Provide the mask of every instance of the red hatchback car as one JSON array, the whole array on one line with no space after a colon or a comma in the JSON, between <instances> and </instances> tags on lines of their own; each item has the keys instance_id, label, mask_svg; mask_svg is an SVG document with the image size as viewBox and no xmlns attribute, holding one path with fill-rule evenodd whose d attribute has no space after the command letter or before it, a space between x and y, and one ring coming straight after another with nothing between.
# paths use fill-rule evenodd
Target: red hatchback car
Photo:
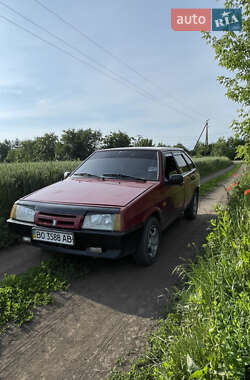
<instances>
[{"instance_id":1,"label":"red hatchback car","mask_svg":"<svg viewBox=\"0 0 250 380\"><path fill-rule=\"evenodd\" d=\"M195 218L197 213L200 181L200 176L191 158L182 149L166 148L151 148L119 148L96 151L90 156L72 173L65 173L65 179L21 198L13 206L8 222L11 228L24 237L36 246L64 253L76 254L88 256L115 259L132 254L139 265L150 265L158 259L161 232L183 212L186 217L190 219Z\"/></svg>"}]
</instances>

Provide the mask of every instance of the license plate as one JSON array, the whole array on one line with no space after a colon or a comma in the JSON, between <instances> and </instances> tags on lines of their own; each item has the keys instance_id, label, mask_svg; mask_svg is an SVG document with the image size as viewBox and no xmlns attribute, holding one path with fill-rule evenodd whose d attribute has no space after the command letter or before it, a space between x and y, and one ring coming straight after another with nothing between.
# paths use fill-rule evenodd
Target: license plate
<instances>
[{"instance_id":1,"label":"license plate","mask_svg":"<svg viewBox=\"0 0 250 380\"><path fill-rule=\"evenodd\" d=\"M32 232L32 239L38 241L61 244L73 246L74 244L74 237L73 233L64 232L58 231L51 231L39 229L33 229Z\"/></svg>"}]
</instances>

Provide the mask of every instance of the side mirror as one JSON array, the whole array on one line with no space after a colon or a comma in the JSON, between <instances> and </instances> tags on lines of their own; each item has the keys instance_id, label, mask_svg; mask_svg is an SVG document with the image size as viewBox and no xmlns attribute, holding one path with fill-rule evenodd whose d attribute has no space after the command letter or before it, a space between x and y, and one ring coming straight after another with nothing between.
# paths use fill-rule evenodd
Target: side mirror
<instances>
[{"instance_id":1,"label":"side mirror","mask_svg":"<svg viewBox=\"0 0 250 380\"><path fill-rule=\"evenodd\" d=\"M66 172L64 172L64 179L66 179L70 174L70 172L68 171Z\"/></svg>"},{"instance_id":2,"label":"side mirror","mask_svg":"<svg viewBox=\"0 0 250 380\"><path fill-rule=\"evenodd\" d=\"M174 175L170 175L168 182L169 184L178 185L182 184L184 180L183 176L180 174L172 174Z\"/></svg>"}]
</instances>

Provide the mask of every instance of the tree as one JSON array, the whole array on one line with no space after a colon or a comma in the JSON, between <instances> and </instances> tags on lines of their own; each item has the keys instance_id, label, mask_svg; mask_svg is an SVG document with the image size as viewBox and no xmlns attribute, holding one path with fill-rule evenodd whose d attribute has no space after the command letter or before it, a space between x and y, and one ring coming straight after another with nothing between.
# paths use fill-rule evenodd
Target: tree
<instances>
[{"instance_id":1,"label":"tree","mask_svg":"<svg viewBox=\"0 0 250 380\"><path fill-rule=\"evenodd\" d=\"M18 147L16 147L13 149L14 153L12 153L13 157L17 162L23 162L34 161L35 153L34 154L34 149L35 141L33 140L25 140L21 142Z\"/></svg>"},{"instance_id":2,"label":"tree","mask_svg":"<svg viewBox=\"0 0 250 380\"><path fill-rule=\"evenodd\" d=\"M189 150L181 143L176 143L178 144L174 145L174 147L184 149L188 154L189 152Z\"/></svg>"},{"instance_id":3,"label":"tree","mask_svg":"<svg viewBox=\"0 0 250 380\"><path fill-rule=\"evenodd\" d=\"M239 146L244 145L244 141L235 137L229 137L227 140L223 137L218 139L216 143L212 144L212 148L211 155L214 156L225 156L232 160L234 160L236 156L237 148Z\"/></svg>"},{"instance_id":4,"label":"tree","mask_svg":"<svg viewBox=\"0 0 250 380\"><path fill-rule=\"evenodd\" d=\"M10 149L11 149L11 141L7 140L5 140L1 143L0 141L0 162L6 161L5 160L6 158Z\"/></svg>"},{"instance_id":5,"label":"tree","mask_svg":"<svg viewBox=\"0 0 250 380\"><path fill-rule=\"evenodd\" d=\"M120 130L117 132L110 132L110 134L105 136L102 141L102 148L106 149L110 148L125 147L129 147L131 143L131 139L126 133L122 132Z\"/></svg>"},{"instance_id":6,"label":"tree","mask_svg":"<svg viewBox=\"0 0 250 380\"><path fill-rule=\"evenodd\" d=\"M131 139L133 142L133 146L138 147L152 147L154 146L153 141L152 139L144 138L140 135L139 135L135 138L131 138Z\"/></svg>"},{"instance_id":7,"label":"tree","mask_svg":"<svg viewBox=\"0 0 250 380\"><path fill-rule=\"evenodd\" d=\"M195 150L191 150L188 152L190 155L199 157L204 156L209 156L211 153L213 144L208 144L208 146L205 145L205 143L199 142Z\"/></svg>"},{"instance_id":8,"label":"tree","mask_svg":"<svg viewBox=\"0 0 250 380\"><path fill-rule=\"evenodd\" d=\"M165 147L168 145L162 142L159 142L157 146L160 147Z\"/></svg>"},{"instance_id":9,"label":"tree","mask_svg":"<svg viewBox=\"0 0 250 380\"><path fill-rule=\"evenodd\" d=\"M215 58L218 60L219 64L227 69L231 72L231 76L219 76L218 79L221 84L226 87L226 96L241 105L241 109L239 111L239 119L232 122L231 127L236 131L236 137L242 138L245 142L245 144L238 147L238 155L245 158L249 165L250 163L250 121L248 112L250 95L250 69L249 65L250 47L249 41L250 35L250 5L249 0L226 0L224 4L226 8L242 8L242 30L238 32L228 31L224 32L222 36L212 36L211 33L204 33L203 36L213 48L215 52Z\"/></svg>"},{"instance_id":10,"label":"tree","mask_svg":"<svg viewBox=\"0 0 250 380\"><path fill-rule=\"evenodd\" d=\"M53 133L49 134L47 133L42 137L37 137L34 141L34 150L33 155L34 153L33 160L36 161L51 161L55 159L55 156L56 146L58 142L58 137Z\"/></svg>"},{"instance_id":11,"label":"tree","mask_svg":"<svg viewBox=\"0 0 250 380\"><path fill-rule=\"evenodd\" d=\"M100 143L102 136L101 131L93 131L90 129L85 129L87 130L80 129L76 131L75 129L71 129L67 130L64 130L59 144L56 150L56 156L58 159L67 160L65 159L73 160L78 159L82 160L89 156L95 150L96 150Z\"/></svg>"}]
</instances>

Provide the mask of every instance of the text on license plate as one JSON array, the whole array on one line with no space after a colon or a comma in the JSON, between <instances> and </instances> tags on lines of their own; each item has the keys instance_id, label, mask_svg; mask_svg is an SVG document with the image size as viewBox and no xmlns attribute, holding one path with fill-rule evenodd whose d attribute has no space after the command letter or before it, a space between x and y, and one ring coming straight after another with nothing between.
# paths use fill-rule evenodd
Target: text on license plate
<instances>
[{"instance_id":1,"label":"text on license plate","mask_svg":"<svg viewBox=\"0 0 250 380\"><path fill-rule=\"evenodd\" d=\"M74 245L74 238L73 233L67 233L56 231L50 231L34 229L32 231L32 239L37 241L41 241L53 243L69 245Z\"/></svg>"}]
</instances>

